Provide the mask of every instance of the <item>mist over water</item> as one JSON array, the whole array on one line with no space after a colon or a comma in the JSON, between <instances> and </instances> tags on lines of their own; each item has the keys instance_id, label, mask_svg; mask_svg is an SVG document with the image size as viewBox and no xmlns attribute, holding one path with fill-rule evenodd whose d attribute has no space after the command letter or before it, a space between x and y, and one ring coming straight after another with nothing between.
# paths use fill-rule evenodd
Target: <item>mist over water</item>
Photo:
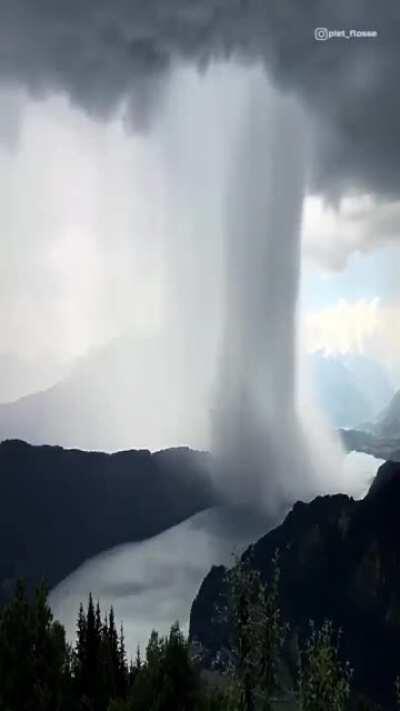
<instances>
[{"instance_id":1,"label":"mist over water","mask_svg":"<svg viewBox=\"0 0 400 711\"><path fill-rule=\"evenodd\" d=\"M311 471L307 448L296 412L296 310L300 270L300 237L306 166L304 121L300 108L291 97L281 95L270 85L264 72L260 69L251 71L247 79L247 94L233 156L231 170L227 177L225 256L226 260L225 319L219 368L218 402L215 416L214 449L220 458L223 487L234 500L242 498L249 503L261 502L268 508L300 487L306 490ZM290 493L290 479L294 489Z\"/></svg>"},{"instance_id":2,"label":"mist over water","mask_svg":"<svg viewBox=\"0 0 400 711\"><path fill-rule=\"evenodd\" d=\"M100 601L103 608L113 605L118 619L123 621L128 651L133 655L139 643L144 650L153 627L163 634L168 632L171 624L178 619L187 630L190 607L202 581L212 565L222 564L231 566L233 553L241 553L251 541L255 540L266 532L265 521L242 516L238 519L234 512L221 507L204 511L155 537L142 542L119 546L99 555L84 563L53 590L50 600L54 614L65 624L69 639L73 640L76 628L76 617L80 602L86 600L90 591Z\"/></svg>"},{"instance_id":3,"label":"mist over water","mask_svg":"<svg viewBox=\"0 0 400 711\"><path fill-rule=\"evenodd\" d=\"M282 516L271 519L255 516L253 511L245 513L224 507L207 510L147 541L119 546L93 558L82 565L52 591L50 601L54 614L65 625L68 638L72 643L75 639L77 614L80 602L86 601L90 592L100 601L103 610L113 604L118 622L123 622L129 656L134 656L138 644L144 649L152 629L157 628L162 635L168 633L171 624L178 618L186 631L188 627L190 607L202 581L212 565L232 565L232 553L240 554L250 542L255 541L281 520ZM368 455L353 453L342 458L337 475L348 482L353 482L353 489L349 492L358 498L367 491L378 467L381 462Z\"/></svg>"}]
</instances>

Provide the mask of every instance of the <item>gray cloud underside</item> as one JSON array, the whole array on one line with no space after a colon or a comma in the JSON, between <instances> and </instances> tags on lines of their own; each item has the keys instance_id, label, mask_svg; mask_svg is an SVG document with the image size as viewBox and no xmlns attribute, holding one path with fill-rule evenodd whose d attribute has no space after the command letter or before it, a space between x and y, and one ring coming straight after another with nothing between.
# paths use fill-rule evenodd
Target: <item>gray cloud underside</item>
<instances>
[{"instance_id":1,"label":"gray cloud underside","mask_svg":"<svg viewBox=\"0 0 400 711\"><path fill-rule=\"evenodd\" d=\"M301 1L288 0L111 0L0 0L0 73L4 81L18 82L37 94L58 91L66 92L72 99L93 115L108 116L124 98L128 100L133 124L144 127L162 94L165 75L175 60L181 58L203 65L211 58L238 55L248 59L262 58L280 84L296 90L313 112L313 129L315 153L314 180L317 187L333 195L352 186L392 195L398 194L400 171L398 128L400 121L400 94L398 90L398 74L400 63L400 5L393 0L380 4L375 0ZM333 29L377 29L379 39L314 41L313 30L317 25Z\"/></svg>"}]
</instances>

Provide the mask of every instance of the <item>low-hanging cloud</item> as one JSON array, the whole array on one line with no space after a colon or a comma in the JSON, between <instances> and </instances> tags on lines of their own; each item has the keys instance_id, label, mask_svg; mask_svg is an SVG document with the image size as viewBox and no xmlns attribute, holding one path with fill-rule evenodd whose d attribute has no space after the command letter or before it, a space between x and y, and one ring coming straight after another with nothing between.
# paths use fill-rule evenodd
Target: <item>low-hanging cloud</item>
<instances>
[{"instance_id":1,"label":"low-hanging cloud","mask_svg":"<svg viewBox=\"0 0 400 711\"><path fill-rule=\"evenodd\" d=\"M400 233L400 199L378 199L374 196L368 195L350 195L340 200L336 206L316 196L309 197L305 202L303 217L303 253L305 257L315 263L324 270L332 272L344 270L351 256L355 253L367 255L375 250L398 245Z\"/></svg>"},{"instance_id":2,"label":"low-hanging cloud","mask_svg":"<svg viewBox=\"0 0 400 711\"><path fill-rule=\"evenodd\" d=\"M210 59L236 56L265 62L275 80L282 86L295 90L309 107L315 121L313 187L334 196L353 185L390 195L397 194L400 174L398 128L400 116L400 97L397 90L400 49L397 29L400 23L400 8L394 0L379 5L373 0L346 0L301 4L292 0L205 0L200 3L194 0L113 0L65 0L55 3L50 0L0 0L0 76L2 80L23 85L36 95L61 92L94 116L108 117L122 101L127 107L129 119L139 127L148 125L152 112L162 99L165 76L174 62L184 59L204 66ZM376 30L376 39L333 39L323 42L314 40L315 27Z\"/></svg>"}]
</instances>

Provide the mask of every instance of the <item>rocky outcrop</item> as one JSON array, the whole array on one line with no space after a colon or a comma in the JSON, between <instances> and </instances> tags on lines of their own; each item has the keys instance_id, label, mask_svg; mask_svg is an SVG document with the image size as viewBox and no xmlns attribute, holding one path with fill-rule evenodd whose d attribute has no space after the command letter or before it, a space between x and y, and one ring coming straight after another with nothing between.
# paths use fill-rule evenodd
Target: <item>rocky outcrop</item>
<instances>
[{"instance_id":1,"label":"rocky outcrop","mask_svg":"<svg viewBox=\"0 0 400 711\"><path fill-rule=\"evenodd\" d=\"M251 550L253 562L267 581L271 573L271 562L276 548L280 550L281 588L281 604L284 618L291 623L292 634L305 635L310 618L319 623L328 618L343 629L343 652L355 668L354 686L377 702L392 703L394 679L400 670L398 651L400 647L400 521L398 514L400 503L400 464L388 462L382 465L367 496L361 502L342 495L319 497L307 504L300 502L295 505L281 525L259 540ZM204 648L204 663L211 667L229 639L226 623L218 614L225 597L225 568L213 568L204 581L192 606L189 635Z\"/></svg>"}]
</instances>

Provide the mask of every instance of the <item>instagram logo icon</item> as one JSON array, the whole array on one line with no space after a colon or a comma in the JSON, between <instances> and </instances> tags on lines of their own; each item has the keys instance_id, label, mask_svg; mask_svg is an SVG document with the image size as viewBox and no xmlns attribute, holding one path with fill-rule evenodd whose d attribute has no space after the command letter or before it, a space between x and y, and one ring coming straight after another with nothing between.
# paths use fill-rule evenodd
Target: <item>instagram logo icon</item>
<instances>
[{"instance_id":1,"label":"instagram logo icon","mask_svg":"<svg viewBox=\"0 0 400 711\"><path fill-rule=\"evenodd\" d=\"M323 27L319 27L314 29L314 36L316 40L320 41L324 41L328 39L329 38L328 29Z\"/></svg>"}]
</instances>

